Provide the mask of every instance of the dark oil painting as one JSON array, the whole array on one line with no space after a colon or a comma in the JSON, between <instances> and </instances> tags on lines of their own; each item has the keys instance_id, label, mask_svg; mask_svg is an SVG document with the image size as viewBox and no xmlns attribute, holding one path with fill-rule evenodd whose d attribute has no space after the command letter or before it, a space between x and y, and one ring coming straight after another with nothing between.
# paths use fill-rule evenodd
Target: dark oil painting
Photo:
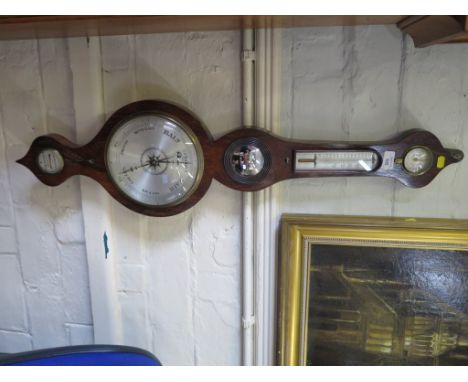
<instances>
[{"instance_id":1,"label":"dark oil painting","mask_svg":"<svg viewBox=\"0 0 468 382\"><path fill-rule=\"evenodd\" d=\"M468 365L468 252L425 249L313 245L311 249L307 345L307 365Z\"/></svg>"}]
</instances>

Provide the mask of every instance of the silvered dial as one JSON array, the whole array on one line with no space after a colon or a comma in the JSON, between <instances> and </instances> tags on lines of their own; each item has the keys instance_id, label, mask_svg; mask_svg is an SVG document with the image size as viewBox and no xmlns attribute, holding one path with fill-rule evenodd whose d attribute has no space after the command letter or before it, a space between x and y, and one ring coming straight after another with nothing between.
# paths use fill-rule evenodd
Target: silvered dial
<instances>
[{"instance_id":1,"label":"silvered dial","mask_svg":"<svg viewBox=\"0 0 468 382\"><path fill-rule=\"evenodd\" d=\"M197 187L203 168L203 158L197 139L185 125L163 115L155 114L143 114L129 120L118 126L111 136L107 145L106 162L110 176L118 188L128 197L139 203L151 206L166 206L175 205L185 200Z\"/></svg>"}]
</instances>

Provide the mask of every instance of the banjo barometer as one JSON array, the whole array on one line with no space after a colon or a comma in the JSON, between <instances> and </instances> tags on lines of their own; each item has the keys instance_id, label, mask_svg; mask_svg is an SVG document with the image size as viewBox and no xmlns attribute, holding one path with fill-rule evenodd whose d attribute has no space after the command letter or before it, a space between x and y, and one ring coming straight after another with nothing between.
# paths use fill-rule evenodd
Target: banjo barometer
<instances>
[{"instance_id":1,"label":"banjo barometer","mask_svg":"<svg viewBox=\"0 0 468 382\"><path fill-rule=\"evenodd\" d=\"M392 140L377 142L334 142L298 141L283 139L257 128L239 128L214 141L208 132L194 115L181 107L162 101L146 100L132 103L116 111L106 122L94 139L86 145L79 147L62 136L53 134L38 137L32 144L28 152L19 162L31 170L46 185L57 186L73 175L84 175L95 179L118 201L134 211L152 216L169 216L185 211L201 199L214 178L229 187L242 191L257 191L283 180L291 178L333 176L381 176L393 178L410 187L421 187L427 185L444 168L463 159L463 154L460 150L444 148L436 136L425 130L413 130L405 132Z\"/></svg>"}]
</instances>

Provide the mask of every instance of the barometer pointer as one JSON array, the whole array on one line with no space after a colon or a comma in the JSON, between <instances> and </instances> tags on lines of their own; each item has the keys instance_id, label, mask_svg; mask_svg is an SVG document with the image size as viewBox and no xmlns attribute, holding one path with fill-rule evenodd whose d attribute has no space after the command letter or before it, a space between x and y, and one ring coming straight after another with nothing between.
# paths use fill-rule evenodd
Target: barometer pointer
<instances>
[{"instance_id":1,"label":"barometer pointer","mask_svg":"<svg viewBox=\"0 0 468 382\"><path fill-rule=\"evenodd\" d=\"M121 172L120 175L122 175L148 166L156 168L156 167L160 167L159 165L160 163L171 164L175 164L177 165L182 164L186 165L192 163L190 162L174 161L154 158L155 161L156 162L152 163L152 159L148 159L147 163L136 166L133 166Z\"/></svg>"},{"instance_id":2,"label":"barometer pointer","mask_svg":"<svg viewBox=\"0 0 468 382\"><path fill-rule=\"evenodd\" d=\"M409 130L390 140L379 142L331 142L287 140L257 128L240 128L225 135L215 141L197 118L189 111L176 105L162 101L147 100L132 103L119 109L109 118L93 140L80 148L60 135L52 134L38 137L32 144L27 154L17 162L30 169L44 185L57 186L73 175L84 175L95 179L118 201L134 211L151 216L170 216L184 211L196 204L205 194L214 178L229 187L242 191L253 191L260 190L277 182L292 178L334 176L378 176L394 178L406 186L417 188L427 185L446 167L463 159L463 151L444 148L436 136L425 130ZM150 166L151 177L135 170ZM144 188L135 188L142 176L146 176ZM141 165L130 166L136 155L141 158ZM176 166L159 166L159 164L175 164ZM176 152L168 157L165 152ZM129 174L124 177L119 177L122 173Z\"/></svg>"}]
</instances>

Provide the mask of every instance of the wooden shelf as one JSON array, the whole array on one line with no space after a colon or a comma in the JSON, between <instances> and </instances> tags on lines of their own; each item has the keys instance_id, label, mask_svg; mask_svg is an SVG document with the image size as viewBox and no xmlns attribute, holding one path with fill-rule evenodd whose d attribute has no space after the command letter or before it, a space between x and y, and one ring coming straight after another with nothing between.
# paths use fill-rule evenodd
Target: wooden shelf
<instances>
[{"instance_id":1,"label":"wooden shelf","mask_svg":"<svg viewBox=\"0 0 468 382\"><path fill-rule=\"evenodd\" d=\"M416 47L424 47L436 44L446 43L467 42L468 38L467 25L467 16L409 16L401 21L397 24L402 32L408 33L412 38Z\"/></svg>"}]
</instances>

